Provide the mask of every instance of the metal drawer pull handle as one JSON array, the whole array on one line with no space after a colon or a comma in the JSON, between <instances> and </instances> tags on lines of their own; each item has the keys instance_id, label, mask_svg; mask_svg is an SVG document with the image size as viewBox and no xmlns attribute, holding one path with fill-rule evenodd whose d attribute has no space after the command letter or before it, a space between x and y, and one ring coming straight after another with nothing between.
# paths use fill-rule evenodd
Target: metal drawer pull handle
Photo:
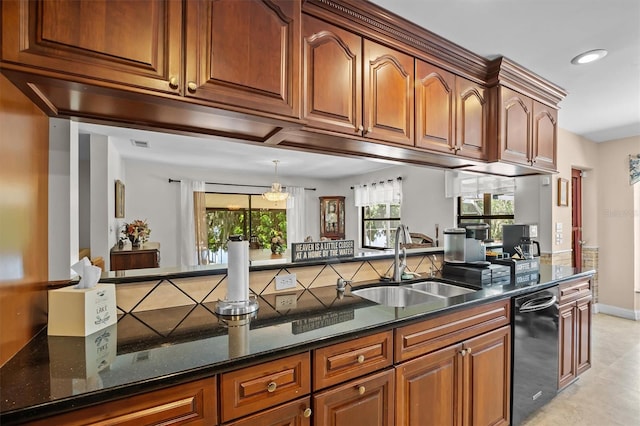
<instances>
[{"instance_id":1,"label":"metal drawer pull handle","mask_svg":"<svg viewBox=\"0 0 640 426\"><path fill-rule=\"evenodd\" d=\"M365 360L365 356L363 355L359 355L357 358L357 362L359 363L363 363Z\"/></svg>"},{"instance_id":2,"label":"metal drawer pull handle","mask_svg":"<svg viewBox=\"0 0 640 426\"><path fill-rule=\"evenodd\" d=\"M267 386L267 391L271 393L275 391L277 387L277 384L274 382L270 382Z\"/></svg>"},{"instance_id":3,"label":"metal drawer pull handle","mask_svg":"<svg viewBox=\"0 0 640 426\"><path fill-rule=\"evenodd\" d=\"M530 300L524 303L520 306L519 311L524 313L547 309L555 304L557 300L556 296L552 296L551 298L547 297L543 297Z\"/></svg>"},{"instance_id":4,"label":"metal drawer pull handle","mask_svg":"<svg viewBox=\"0 0 640 426\"><path fill-rule=\"evenodd\" d=\"M311 408L306 408L303 413L303 415L305 418L309 418L311 416L312 412Z\"/></svg>"},{"instance_id":5,"label":"metal drawer pull handle","mask_svg":"<svg viewBox=\"0 0 640 426\"><path fill-rule=\"evenodd\" d=\"M366 388L364 386L360 386L359 385L358 390L359 395L363 395L366 391Z\"/></svg>"}]
</instances>

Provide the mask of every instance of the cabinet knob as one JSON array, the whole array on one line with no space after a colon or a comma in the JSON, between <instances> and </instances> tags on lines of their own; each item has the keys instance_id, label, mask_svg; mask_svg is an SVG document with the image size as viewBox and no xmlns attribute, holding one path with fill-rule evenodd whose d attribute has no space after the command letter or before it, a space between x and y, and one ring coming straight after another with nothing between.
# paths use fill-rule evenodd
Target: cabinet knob
<instances>
[{"instance_id":1,"label":"cabinet knob","mask_svg":"<svg viewBox=\"0 0 640 426\"><path fill-rule=\"evenodd\" d=\"M373 129L371 128L373 127L368 127L367 129L367 133L371 133Z\"/></svg>"},{"instance_id":2,"label":"cabinet knob","mask_svg":"<svg viewBox=\"0 0 640 426\"><path fill-rule=\"evenodd\" d=\"M471 352L471 348L467 348L467 354L470 355L472 351Z\"/></svg>"},{"instance_id":3,"label":"cabinet knob","mask_svg":"<svg viewBox=\"0 0 640 426\"><path fill-rule=\"evenodd\" d=\"M267 386L267 391L271 393L275 391L277 387L277 384L274 382L270 382Z\"/></svg>"},{"instance_id":4,"label":"cabinet knob","mask_svg":"<svg viewBox=\"0 0 640 426\"><path fill-rule=\"evenodd\" d=\"M306 408L303 413L303 415L305 418L309 418L311 416L312 412L311 408Z\"/></svg>"},{"instance_id":5,"label":"cabinet knob","mask_svg":"<svg viewBox=\"0 0 640 426\"><path fill-rule=\"evenodd\" d=\"M365 128L361 125L360 125L356 128L356 132L362 132L364 129Z\"/></svg>"},{"instance_id":6,"label":"cabinet knob","mask_svg":"<svg viewBox=\"0 0 640 426\"><path fill-rule=\"evenodd\" d=\"M195 92L197 88L197 86L195 82L191 81L189 81L187 87L190 92Z\"/></svg>"},{"instance_id":7,"label":"cabinet knob","mask_svg":"<svg viewBox=\"0 0 640 426\"><path fill-rule=\"evenodd\" d=\"M178 87L178 82L179 84L178 78L174 76L170 78L169 83L170 88L175 89L179 88Z\"/></svg>"},{"instance_id":8,"label":"cabinet knob","mask_svg":"<svg viewBox=\"0 0 640 426\"><path fill-rule=\"evenodd\" d=\"M365 386L360 386L359 385L358 390L359 395L363 395L366 391L366 390Z\"/></svg>"},{"instance_id":9,"label":"cabinet knob","mask_svg":"<svg viewBox=\"0 0 640 426\"><path fill-rule=\"evenodd\" d=\"M467 352L464 348L460 353L462 356L465 356Z\"/></svg>"},{"instance_id":10,"label":"cabinet knob","mask_svg":"<svg viewBox=\"0 0 640 426\"><path fill-rule=\"evenodd\" d=\"M357 358L357 362L359 363L363 363L365 360L365 356L361 354Z\"/></svg>"}]
</instances>

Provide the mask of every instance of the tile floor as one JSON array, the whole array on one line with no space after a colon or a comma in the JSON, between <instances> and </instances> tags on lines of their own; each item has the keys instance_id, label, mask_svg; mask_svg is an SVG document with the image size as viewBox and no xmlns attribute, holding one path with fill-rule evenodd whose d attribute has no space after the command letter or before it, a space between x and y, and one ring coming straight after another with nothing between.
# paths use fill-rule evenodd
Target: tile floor
<instances>
[{"instance_id":1,"label":"tile floor","mask_svg":"<svg viewBox=\"0 0 640 426\"><path fill-rule=\"evenodd\" d=\"M524 422L523 426L577 425L584 426L610 426L619 425L623 426L640 425L640 321L632 321L597 313L592 320L592 368L581 375L578 381L568 387L548 404Z\"/></svg>"}]
</instances>

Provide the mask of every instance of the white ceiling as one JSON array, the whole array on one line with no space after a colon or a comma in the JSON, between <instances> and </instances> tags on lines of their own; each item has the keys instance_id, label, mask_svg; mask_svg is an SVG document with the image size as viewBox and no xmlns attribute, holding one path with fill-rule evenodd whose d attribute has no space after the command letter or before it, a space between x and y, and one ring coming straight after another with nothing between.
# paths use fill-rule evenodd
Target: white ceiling
<instances>
[{"instance_id":1,"label":"white ceiling","mask_svg":"<svg viewBox=\"0 0 640 426\"><path fill-rule=\"evenodd\" d=\"M372 0L377 4L473 52L486 57L503 55L567 90L570 94L560 103L559 126L593 141L599 142L640 135L640 0ZM597 48L607 49L609 53L604 59L591 64L573 65L569 61L579 53Z\"/></svg>"},{"instance_id":2,"label":"white ceiling","mask_svg":"<svg viewBox=\"0 0 640 426\"><path fill-rule=\"evenodd\" d=\"M599 142L640 135L640 0L373 0L379 5L475 53L488 57L503 55L567 90L570 94L560 103L559 126L593 141ZM352 176L389 167L388 163L360 159L312 154L210 138L198 138L80 123L82 133L92 132L111 136L122 157L207 168L214 164L217 170L246 171L263 174L273 172L273 159L280 160L279 175L318 178ZM596 48L606 48L610 53L599 62L579 66L569 63L576 54ZM148 141L150 148L146 149L133 146L131 139Z\"/></svg>"}]
</instances>

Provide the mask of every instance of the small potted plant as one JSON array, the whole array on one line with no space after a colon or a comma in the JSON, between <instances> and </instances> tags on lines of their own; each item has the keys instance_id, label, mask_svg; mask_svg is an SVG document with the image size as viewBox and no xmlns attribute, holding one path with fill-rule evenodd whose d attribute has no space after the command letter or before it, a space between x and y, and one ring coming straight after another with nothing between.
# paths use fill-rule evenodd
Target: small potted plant
<instances>
[{"instance_id":1,"label":"small potted plant","mask_svg":"<svg viewBox=\"0 0 640 426\"><path fill-rule=\"evenodd\" d=\"M286 247L282 232L273 230L272 232L271 243L271 250L273 255L282 254L286 249Z\"/></svg>"}]
</instances>

